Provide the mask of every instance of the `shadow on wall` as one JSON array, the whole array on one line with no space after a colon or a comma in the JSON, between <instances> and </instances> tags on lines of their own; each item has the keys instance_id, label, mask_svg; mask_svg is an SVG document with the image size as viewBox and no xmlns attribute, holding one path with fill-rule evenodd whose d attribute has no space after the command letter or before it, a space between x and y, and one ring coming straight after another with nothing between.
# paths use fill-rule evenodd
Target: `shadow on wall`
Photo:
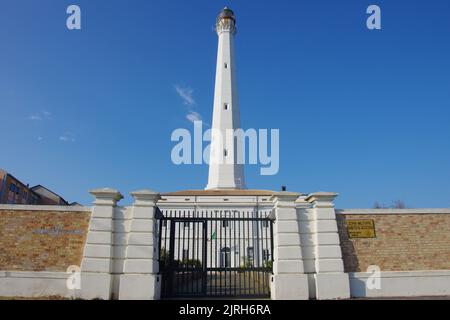
<instances>
[{"instance_id":1,"label":"shadow on wall","mask_svg":"<svg viewBox=\"0 0 450 320\"><path fill-rule=\"evenodd\" d=\"M361 272L358 257L353 243L350 239L348 235L346 223L346 217L342 215L336 215L338 229L339 239L340 240L345 272Z\"/></svg>"},{"instance_id":2,"label":"shadow on wall","mask_svg":"<svg viewBox=\"0 0 450 320\"><path fill-rule=\"evenodd\" d=\"M350 288L351 296L354 297L366 297L368 296L367 285L366 281L362 279L359 279L350 277Z\"/></svg>"},{"instance_id":3,"label":"shadow on wall","mask_svg":"<svg viewBox=\"0 0 450 320\"><path fill-rule=\"evenodd\" d=\"M353 243L350 239L348 235L346 223L346 217L342 215L336 215L338 230L339 238L341 245L342 254L344 265L344 270L346 273L351 272L360 272L360 266L357 254ZM367 290L366 281L357 278L353 278L349 274L351 297L363 297L367 295Z\"/></svg>"}]
</instances>

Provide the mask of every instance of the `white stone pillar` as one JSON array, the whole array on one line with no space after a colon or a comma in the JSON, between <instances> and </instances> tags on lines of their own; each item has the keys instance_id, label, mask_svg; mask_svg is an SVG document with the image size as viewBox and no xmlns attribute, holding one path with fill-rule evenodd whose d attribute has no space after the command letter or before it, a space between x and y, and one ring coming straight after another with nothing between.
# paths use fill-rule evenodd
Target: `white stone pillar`
<instances>
[{"instance_id":1,"label":"white stone pillar","mask_svg":"<svg viewBox=\"0 0 450 320\"><path fill-rule=\"evenodd\" d=\"M337 195L336 193L318 192L309 195L306 199L313 207L313 236L315 247L315 263L316 275L315 273L316 299L342 299L350 297L349 280L348 274L344 273L344 269L343 262L333 201Z\"/></svg>"},{"instance_id":2,"label":"white stone pillar","mask_svg":"<svg viewBox=\"0 0 450 320\"><path fill-rule=\"evenodd\" d=\"M272 280L271 287L271 298L275 300L307 300L309 297L307 276L304 272L304 268L302 256L299 221L297 215L295 201L300 195L296 193L286 192L281 192L274 196L274 205L275 221L273 226L274 248L274 259Z\"/></svg>"},{"instance_id":3,"label":"white stone pillar","mask_svg":"<svg viewBox=\"0 0 450 320\"><path fill-rule=\"evenodd\" d=\"M117 202L124 197L116 190L107 188L89 191L95 198L90 219L90 223L85 246L81 268L81 297L85 299L111 299L112 277L111 273L113 249L112 247L113 237L113 220L114 212Z\"/></svg>"},{"instance_id":4,"label":"white stone pillar","mask_svg":"<svg viewBox=\"0 0 450 320\"><path fill-rule=\"evenodd\" d=\"M131 221L126 250L123 274L120 277L119 300L152 300L160 298L160 288L161 280L159 275L158 254L157 224L155 218L155 213L156 203L160 198L159 194L150 190L143 190L130 193L134 198Z\"/></svg>"}]
</instances>

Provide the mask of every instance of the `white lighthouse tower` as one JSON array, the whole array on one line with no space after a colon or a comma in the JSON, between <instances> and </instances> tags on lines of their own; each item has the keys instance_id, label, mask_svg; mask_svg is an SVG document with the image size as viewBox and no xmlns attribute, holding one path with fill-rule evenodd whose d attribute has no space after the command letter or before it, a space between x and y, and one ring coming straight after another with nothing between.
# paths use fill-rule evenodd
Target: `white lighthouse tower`
<instances>
[{"instance_id":1,"label":"white lighthouse tower","mask_svg":"<svg viewBox=\"0 0 450 320\"><path fill-rule=\"evenodd\" d=\"M218 14L216 22L216 30L218 37L218 47L213 114L211 141L211 154L209 168L208 184L205 190L226 189L245 189L244 169L242 161L238 161L238 152L242 151L241 141L234 136L230 136L236 129L240 129L240 118L235 69L234 44L234 37L236 33L236 19L233 11L226 7Z\"/></svg>"}]
</instances>

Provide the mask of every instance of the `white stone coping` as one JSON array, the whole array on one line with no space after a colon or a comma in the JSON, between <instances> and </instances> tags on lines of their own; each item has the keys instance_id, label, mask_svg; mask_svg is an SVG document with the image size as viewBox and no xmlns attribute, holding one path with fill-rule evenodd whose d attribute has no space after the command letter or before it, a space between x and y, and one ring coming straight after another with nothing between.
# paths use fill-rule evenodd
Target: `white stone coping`
<instances>
[{"instance_id":1,"label":"white stone coping","mask_svg":"<svg viewBox=\"0 0 450 320\"><path fill-rule=\"evenodd\" d=\"M409 278L414 277L412 278L427 277L450 277L450 270L419 270L415 271L414 270L410 271L381 271L381 278ZM350 279L363 279L375 276L373 273L361 272L349 272Z\"/></svg>"},{"instance_id":2,"label":"white stone coping","mask_svg":"<svg viewBox=\"0 0 450 320\"><path fill-rule=\"evenodd\" d=\"M419 209L335 209L336 214L359 215L399 215L422 214L450 214L450 208L423 208Z\"/></svg>"},{"instance_id":3,"label":"white stone coping","mask_svg":"<svg viewBox=\"0 0 450 320\"><path fill-rule=\"evenodd\" d=\"M3 278L28 278L49 279L67 279L70 275L69 273L63 272L53 271L55 272L47 271L2 271L4 270L0 271L0 279Z\"/></svg>"},{"instance_id":4,"label":"white stone coping","mask_svg":"<svg viewBox=\"0 0 450 320\"><path fill-rule=\"evenodd\" d=\"M91 212L92 208L91 207L79 206L62 206L40 205L18 205L4 204L0 204L0 210L7 210L34 211L48 211L71 212Z\"/></svg>"}]
</instances>

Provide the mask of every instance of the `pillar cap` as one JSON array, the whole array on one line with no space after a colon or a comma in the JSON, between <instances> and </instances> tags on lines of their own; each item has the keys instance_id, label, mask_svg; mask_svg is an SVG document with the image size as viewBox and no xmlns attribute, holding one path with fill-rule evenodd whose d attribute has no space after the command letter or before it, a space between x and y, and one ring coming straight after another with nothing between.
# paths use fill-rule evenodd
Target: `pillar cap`
<instances>
[{"instance_id":1,"label":"pillar cap","mask_svg":"<svg viewBox=\"0 0 450 320\"><path fill-rule=\"evenodd\" d=\"M274 193L271 198L272 200L287 201L294 201L298 199L302 194L300 193L284 191L279 192L275 193Z\"/></svg>"},{"instance_id":2,"label":"pillar cap","mask_svg":"<svg viewBox=\"0 0 450 320\"><path fill-rule=\"evenodd\" d=\"M141 189L143 190L138 190L130 193L132 197L133 197L135 201L134 205L142 205L150 203L154 203L161 198L160 193L154 191L149 189Z\"/></svg>"},{"instance_id":3,"label":"pillar cap","mask_svg":"<svg viewBox=\"0 0 450 320\"><path fill-rule=\"evenodd\" d=\"M95 199L94 204L101 205L115 205L119 200L123 199L123 195L117 190L112 188L97 188L99 189L94 189L88 192L95 197Z\"/></svg>"},{"instance_id":4,"label":"pillar cap","mask_svg":"<svg viewBox=\"0 0 450 320\"><path fill-rule=\"evenodd\" d=\"M305 199L306 201L310 203L327 202L333 202L334 200L338 195L338 193L328 192L316 192L308 195Z\"/></svg>"}]
</instances>

